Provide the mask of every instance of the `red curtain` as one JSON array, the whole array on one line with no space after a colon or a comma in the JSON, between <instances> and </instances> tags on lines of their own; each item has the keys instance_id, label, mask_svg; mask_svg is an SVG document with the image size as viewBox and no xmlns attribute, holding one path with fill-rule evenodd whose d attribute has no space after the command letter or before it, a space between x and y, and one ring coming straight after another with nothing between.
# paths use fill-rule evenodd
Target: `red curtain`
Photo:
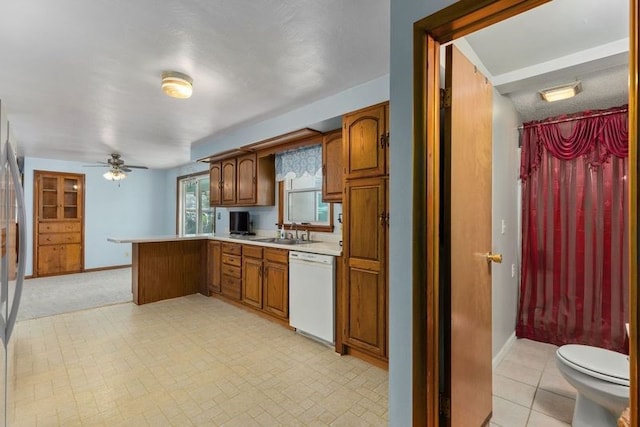
<instances>
[{"instance_id":1,"label":"red curtain","mask_svg":"<svg viewBox=\"0 0 640 427\"><path fill-rule=\"evenodd\" d=\"M628 211L627 183L628 131L626 106L613 109L587 112L574 116L567 116L527 123L523 127L520 177L522 181L522 271L516 336L557 344L578 343L622 351L625 343L625 324L628 320Z\"/></svg>"}]
</instances>

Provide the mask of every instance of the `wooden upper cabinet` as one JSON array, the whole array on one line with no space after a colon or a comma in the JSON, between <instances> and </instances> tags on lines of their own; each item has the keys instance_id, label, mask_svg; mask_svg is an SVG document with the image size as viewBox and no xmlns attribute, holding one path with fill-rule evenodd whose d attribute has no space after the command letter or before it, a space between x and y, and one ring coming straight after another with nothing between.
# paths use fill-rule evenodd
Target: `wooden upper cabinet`
<instances>
[{"instance_id":1,"label":"wooden upper cabinet","mask_svg":"<svg viewBox=\"0 0 640 427\"><path fill-rule=\"evenodd\" d=\"M234 158L222 161L221 166L221 172L222 176L221 185L221 203L224 205L236 205L236 159Z\"/></svg>"},{"instance_id":2,"label":"wooden upper cabinet","mask_svg":"<svg viewBox=\"0 0 640 427\"><path fill-rule=\"evenodd\" d=\"M344 170L346 179L383 176L388 174L387 165L389 135L387 127L388 103L384 103L344 115L343 120L344 159L345 165Z\"/></svg>"},{"instance_id":3,"label":"wooden upper cabinet","mask_svg":"<svg viewBox=\"0 0 640 427\"><path fill-rule=\"evenodd\" d=\"M322 151L323 176L322 197L324 202L341 202L343 191L343 158L342 129L328 133L323 136Z\"/></svg>"},{"instance_id":4,"label":"wooden upper cabinet","mask_svg":"<svg viewBox=\"0 0 640 427\"><path fill-rule=\"evenodd\" d=\"M237 158L237 177L236 181L237 185L236 197L237 197L236 203L241 205L244 204L256 204L256 184L257 158L255 153L246 155Z\"/></svg>"},{"instance_id":5,"label":"wooden upper cabinet","mask_svg":"<svg viewBox=\"0 0 640 427\"><path fill-rule=\"evenodd\" d=\"M222 191L221 187L222 175L222 163L215 163L210 165L210 206L216 206L221 205L222 201Z\"/></svg>"},{"instance_id":6,"label":"wooden upper cabinet","mask_svg":"<svg viewBox=\"0 0 640 427\"><path fill-rule=\"evenodd\" d=\"M260 153L249 153L239 156L225 159L211 164L210 169L210 206L266 206L275 204L275 155L260 156Z\"/></svg>"},{"instance_id":7,"label":"wooden upper cabinet","mask_svg":"<svg viewBox=\"0 0 640 427\"><path fill-rule=\"evenodd\" d=\"M84 175L46 174L39 174L38 179L39 215L39 220L79 220L82 216L82 196L84 179Z\"/></svg>"}]
</instances>

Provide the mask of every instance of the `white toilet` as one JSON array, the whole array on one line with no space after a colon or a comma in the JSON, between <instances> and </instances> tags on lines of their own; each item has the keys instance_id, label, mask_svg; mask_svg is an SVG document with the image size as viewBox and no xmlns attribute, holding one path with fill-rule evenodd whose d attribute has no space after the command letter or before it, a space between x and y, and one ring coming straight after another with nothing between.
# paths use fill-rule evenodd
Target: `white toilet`
<instances>
[{"instance_id":1,"label":"white toilet","mask_svg":"<svg viewBox=\"0 0 640 427\"><path fill-rule=\"evenodd\" d=\"M601 427L616 426L618 417L629 404L629 361L626 355L608 350L590 346L570 344L558 348L556 355L556 362L559 370L563 376L577 391L577 395L572 424L573 427Z\"/></svg>"}]
</instances>

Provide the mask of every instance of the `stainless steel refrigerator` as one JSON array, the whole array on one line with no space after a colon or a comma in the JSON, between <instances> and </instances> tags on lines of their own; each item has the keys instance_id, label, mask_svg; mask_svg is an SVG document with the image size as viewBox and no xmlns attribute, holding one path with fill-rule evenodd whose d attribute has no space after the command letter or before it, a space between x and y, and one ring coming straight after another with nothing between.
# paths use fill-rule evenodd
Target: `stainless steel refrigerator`
<instances>
[{"instance_id":1,"label":"stainless steel refrigerator","mask_svg":"<svg viewBox=\"0 0 640 427\"><path fill-rule=\"evenodd\" d=\"M1 237L0 282L0 336L2 340L2 347L0 363L0 426L6 426L11 418L11 391L15 380L12 367L15 360L14 347L11 342L11 338L16 321L22 290L24 278L26 249L25 228L26 223L24 197L19 170L6 114L0 100L0 140L2 144L0 151L0 233Z\"/></svg>"}]
</instances>

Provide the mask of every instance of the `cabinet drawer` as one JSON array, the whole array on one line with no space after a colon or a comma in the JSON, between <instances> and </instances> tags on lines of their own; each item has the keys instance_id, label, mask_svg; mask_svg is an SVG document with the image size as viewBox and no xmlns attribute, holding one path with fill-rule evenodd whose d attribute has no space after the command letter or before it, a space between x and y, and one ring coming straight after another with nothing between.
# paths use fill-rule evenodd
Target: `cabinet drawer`
<instances>
[{"instance_id":1,"label":"cabinet drawer","mask_svg":"<svg viewBox=\"0 0 640 427\"><path fill-rule=\"evenodd\" d=\"M242 253L242 247L240 244L230 243L223 243L222 246L222 252L225 253L235 255L241 255Z\"/></svg>"},{"instance_id":2,"label":"cabinet drawer","mask_svg":"<svg viewBox=\"0 0 640 427\"><path fill-rule=\"evenodd\" d=\"M223 273L222 277L221 288L221 293L226 296L237 300L241 300L241 279L229 276Z\"/></svg>"},{"instance_id":3,"label":"cabinet drawer","mask_svg":"<svg viewBox=\"0 0 640 427\"><path fill-rule=\"evenodd\" d=\"M287 264L288 262L289 251L284 249L266 248L264 250L264 259L268 261Z\"/></svg>"},{"instance_id":4,"label":"cabinet drawer","mask_svg":"<svg viewBox=\"0 0 640 427\"><path fill-rule=\"evenodd\" d=\"M240 279L241 277L241 268L239 267L223 264L222 267L222 272L223 276L228 276Z\"/></svg>"},{"instance_id":5,"label":"cabinet drawer","mask_svg":"<svg viewBox=\"0 0 640 427\"><path fill-rule=\"evenodd\" d=\"M80 243L81 237L80 233L47 233L38 235L38 241L39 245L59 244L68 243Z\"/></svg>"},{"instance_id":6,"label":"cabinet drawer","mask_svg":"<svg viewBox=\"0 0 640 427\"><path fill-rule=\"evenodd\" d=\"M74 222L43 222L39 223L38 228L38 233L51 233L74 232L81 232L81 226L80 222Z\"/></svg>"},{"instance_id":7,"label":"cabinet drawer","mask_svg":"<svg viewBox=\"0 0 640 427\"><path fill-rule=\"evenodd\" d=\"M243 249L243 252L244 256L249 257L262 259L262 254L263 248L258 246L249 245L245 245Z\"/></svg>"},{"instance_id":8,"label":"cabinet drawer","mask_svg":"<svg viewBox=\"0 0 640 427\"><path fill-rule=\"evenodd\" d=\"M241 257L236 255L232 255L224 254L222 256L222 263L228 265L240 267L241 265Z\"/></svg>"}]
</instances>

